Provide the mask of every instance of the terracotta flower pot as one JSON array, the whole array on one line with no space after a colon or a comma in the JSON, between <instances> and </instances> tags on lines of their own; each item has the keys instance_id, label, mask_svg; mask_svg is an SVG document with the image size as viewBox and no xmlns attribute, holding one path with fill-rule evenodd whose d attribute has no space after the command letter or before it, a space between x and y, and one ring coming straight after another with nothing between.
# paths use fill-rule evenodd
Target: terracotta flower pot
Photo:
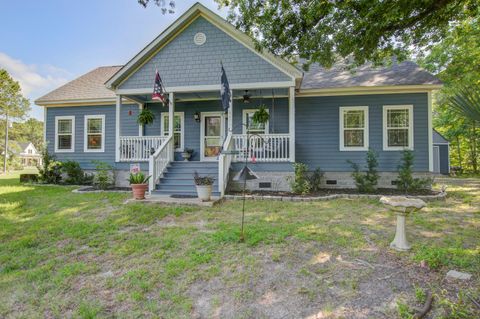
<instances>
[{"instance_id":1,"label":"terracotta flower pot","mask_svg":"<svg viewBox=\"0 0 480 319\"><path fill-rule=\"evenodd\" d=\"M145 192L146 192L148 188L148 184L131 184L132 191L134 199L138 200L142 200L145 199Z\"/></svg>"}]
</instances>

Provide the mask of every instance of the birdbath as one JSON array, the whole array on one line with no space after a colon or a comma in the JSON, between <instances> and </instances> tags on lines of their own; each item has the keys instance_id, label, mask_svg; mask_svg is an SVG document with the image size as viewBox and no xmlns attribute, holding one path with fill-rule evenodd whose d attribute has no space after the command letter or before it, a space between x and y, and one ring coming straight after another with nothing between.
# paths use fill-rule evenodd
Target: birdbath
<instances>
[{"instance_id":1,"label":"birdbath","mask_svg":"<svg viewBox=\"0 0 480 319\"><path fill-rule=\"evenodd\" d=\"M380 198L380 202L391 207L395 212L397 217L396 232L394 239L391 243L390 247L398 251L408 251L411 247L408 242L406 236L406 216L411 213L419 210L426 206L426 203L422 200L413 198L409 198L401 196L384 196Z\"/></svg>"}]
</instances>

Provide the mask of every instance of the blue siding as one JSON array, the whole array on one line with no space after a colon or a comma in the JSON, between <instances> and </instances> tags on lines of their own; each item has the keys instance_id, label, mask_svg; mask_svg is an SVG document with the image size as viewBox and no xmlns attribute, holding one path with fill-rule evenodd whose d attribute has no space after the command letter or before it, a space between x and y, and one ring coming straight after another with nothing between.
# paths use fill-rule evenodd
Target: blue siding
<instances>
[{"instance_id":1,"label":"blue siding","mask_svg":"<svg viewBox=\"0 0 480 319\"><path fill-rule=\"evenodd\" d=\"M241 100L234 100L233 107L233 111L234 119L233 123L234 129L234 133L241 134L243 129L242 123L244 122L242 118L244 109L257 109L260 105L264 104L269 111L270 116L269 125L269 133L288 133L289 129L288 125L289 121L288 116L288 98L280 98L272 100L271 98L267 99L252 99L250 103L246 104Z\"/></svg>"},{"instance_id":2,"label":"blue siding","mask_svg":"<svg viewBox=\"0 0 480 319\"><path fill-rule=\"evenodd\" d=\"M383 105L391 105L412 104L414 111L414 152L415 156L414 171L428 171L428 109L426 93L416 93L414 94L397 94L350 96L333 96L296 98L296 161L308 164L311 169L318 167L325 171L350 171L351 167L346 160L351 160L364 165L366 152L360 151L339 151L339 106L369 106L369 146L378 153L379 171L396 171L402 152L398 151L383 151L383 142L382 119Z\"/></svg>"},{"instance_id":3,"label":"blue siding","mask_svg":"<svg viewBox=\"0 0 480 319\"><path fill-rule=\"evenodd\" d=\"M201 85L219 85L220 75L220 61L223 62L230 83L275 82L292 80L288 76L275 67L203 18L199 17L180 34L163 48L144 65L133 74L119 87L123 89L151 88L156 66L161 74L163 82L167 87ZM206 42L202 45L195 45L193 39L196 32L203 32L206 36Z\"/></svg>"},{"instance_id":4,"label":"blue siding","mask_svg":"<svg viewBox=\"0 0 480 319\"><path fill-rule=\"evenodd\" d=\"M139 107L137 104L127 105L122 104L121 111L120 120L121 118L121 124L120 128L121 132L121 136L139 136L139 127L137 121L138 116L139 112Z\"/></svg>"},{"instance_id":5,"label":"blue siding","mask_svg":"<svg viewBox=\"0 0 480 319\"><path fill-rule=\"evenodd\" d=\"M46 124L46 135L48 143L48 148L49 152L55 155L59 161L72 160L79 162L82 168L89 169L94 168L93 159L106 162L114 166L115 161L115 105L107 105L105 106L89 106L67 107L61 107L47 108L46 111L47 126ZM97 153L94 152L84 153L84 119L85 115L101 115L105 115L105 152ZM54 153L55 139L55 116L75 116L75 153Z\"/></svg>"},{"instance_id":6,"label":"blue siding","mask_svg":"<svg viewBox=\"0 0 480 319\"><path fill-rule=\"evenodd\" d=\"M154 122L150 124L144 126L144 135L147 136L160 136L161 134L160 130L161 126L161 112L168 112L168 107L163 107L161 103L150 103L152 104L147 104L143 107L150 109L153 113L155 117Z\"/></svg>"}]
</instances>

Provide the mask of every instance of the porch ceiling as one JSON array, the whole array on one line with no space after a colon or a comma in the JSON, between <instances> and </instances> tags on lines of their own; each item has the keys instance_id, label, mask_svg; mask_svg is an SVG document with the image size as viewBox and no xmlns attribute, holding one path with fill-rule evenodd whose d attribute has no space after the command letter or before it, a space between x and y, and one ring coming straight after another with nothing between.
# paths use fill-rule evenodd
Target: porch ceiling
<instances>
[{"instance_id":1,"label":"porch ceiling","mask_svg":"<svg viewBox=\"0 0 480 319\"><path fill-rule=\"evenodd\" d=\"M207 91L203 92L175 93L175 101L184 101L207 100L220 100L220 91ZM248 90L248 94L253 98L260 97L268 98L269 97L288 97L288 88L276 88L274 89L254 89ZM130 98L138 102L144 103L148 103L153 102L151 98L151 94L146 95L142 94L143 95L125 95L126 98ZM244 94L245 94L245 90L233 90L233 99L242 99Z\"/></svg>"}]
</instances>

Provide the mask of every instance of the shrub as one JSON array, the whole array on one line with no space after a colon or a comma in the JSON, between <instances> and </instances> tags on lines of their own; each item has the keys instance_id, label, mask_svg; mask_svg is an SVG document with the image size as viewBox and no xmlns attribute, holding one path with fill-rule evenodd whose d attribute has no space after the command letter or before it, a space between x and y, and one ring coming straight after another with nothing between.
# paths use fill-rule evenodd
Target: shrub
<instances>
[{"instance_id":1,"label":"shrub","mask_svg":"<svg viewBox=\"0 0 480 319\"><path fill-rule=\"evenodd\" d=\"M66 184L79 185L87 184L91 181L91 177L84 173L78 162L69 160L62 163L62 170L67 176L64 180Z\"/></svg>"},{"instance_id":2,"label":"shrub","mask_svg":"<svg viewBox=\"0 0 480 319\"><path fill-rule=\"evenodd\" d=\"M433 181L431 178L413 178L413 171L414 155L411 150L404 150L402 156L401 162L398 168L398 178L396 181L396 185L398 189L406 193L420 190L424 189L429 188Z\"/></svg>"},{"instance_id":3,"label":"shrub","mask_svg":"<svg viewBox=\"0 0 480 319\"><path fill-rule=\"evenodd\" d=\"M51 155L48 151L47 147L42 148L42 166L38 167L39 173L39 178L41 182L51 184L57 184L61 181L62 167L62 163L56 160L54 155Z\"/></svg>"},{"instance_id":4,"label":"shrub","mask_svg":"<svg viewBox=\"0 0 480 319\"><path fill-rule=\"evenodd\" d=\"M311 192L311 185L308 176L308 166L303 163L293 163L294 173L294 177L289 179L290 184L291 188L294 193L299 194L305 195Z\"/></svg>"},{"instance_id":5,"label":"shrub","mask_svg":"<svg viewBox=\"0 0 480 319\"><path fill-rule=\"evenodd\" d=\"M38 181L38 175L36 174L20 174L20 182L23 183L33 183Z\"/></svg>"},{"instance_id":6,"label":"shrub","mask_svg":"<svg viewBox=\"0 0 480 319\"><path fill-rule=\"evenodd\" d=\"M310 191L313 192L317 192L321 190L322 186L323 178L324 178L324 174L321 170L320 168L316 168L308 177L308 180L311 188Z\"/></svg>"},{"instance_id":7,"label":"shrub","mask_svg":"<svg viewBox=\"0 0 480 319\"><path fill-rule=\"evenodd\" d=\"M93 178L93 185L97 188L103 190L110 188L114 184L115 180L114 172L113 171L113 167L107 163L100 161L92 161L95 165L96 173Z\"/></svg>"},{"instance_id":8,"label":"shrub","mask_svg":"<svg viewBox=\"0 0 480 319\"><path fill-rule=\"evenodd\" d=\"M155 116L153 112L149 109L148 108L144 108L140 113L138 116L137 121L139 124L143 125L147 125L153 123Z\"/></svg>"},{"instance_id":9,"label":"shrub","mask_svg":"<svg viewBox=\"0 0 480 319\"><path fill-rule=\"evenodd\" d=\"M352 176L355 182L356 187L359 192L374 193L377 189L377 187L379 176L377 169L378 165L377 156L375 152L371 149L369 149L366 155L366 163L367 163L365 172L360 171L360 168L358 164L351 161L348 161L351 165L354 171L353 170Z\"/></svg>"}]
</instances>

